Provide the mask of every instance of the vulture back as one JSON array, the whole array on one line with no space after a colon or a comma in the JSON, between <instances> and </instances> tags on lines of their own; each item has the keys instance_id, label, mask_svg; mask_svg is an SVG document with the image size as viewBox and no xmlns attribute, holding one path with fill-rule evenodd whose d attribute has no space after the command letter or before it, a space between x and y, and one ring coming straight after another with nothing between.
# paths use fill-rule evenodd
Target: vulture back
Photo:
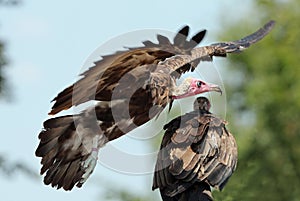
<instances>
[{"instance_id":1,"label":"vulture back","mask_svg":"<svg viewBox=\"0 0 300 201\"><path fill-rule=\"evenodd\" d=\"M207 98L200 97L195 101L194 108L195 110L182 116L176 118L164 126L165 132L158 156L154 175L153 190L159 187L163 200L179 200L184 199L189 200L194 200L190 196L194 195L206 197L212 199L209 186L222 190L224 186L236 168L237 162L237 147L235 139L228 131L225 126L226 122L212 114L208 111L210 107L210 103Z\"/></svg>"}]
</instances>

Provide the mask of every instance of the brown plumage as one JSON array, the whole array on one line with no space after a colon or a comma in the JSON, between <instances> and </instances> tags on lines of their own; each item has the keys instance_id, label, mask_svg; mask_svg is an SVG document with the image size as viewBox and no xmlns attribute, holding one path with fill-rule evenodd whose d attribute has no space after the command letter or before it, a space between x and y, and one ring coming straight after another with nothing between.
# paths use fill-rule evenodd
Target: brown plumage
<instances>
[{"instance_id":1,"label":"brown plumage","mask_svg":"<svg viewBox=\"0 0 300 201\"><path fill-rule=\"evenodd\" d=\"M174 38L173 45L166 36L158 35L157 38L159 43L155 44L150 41L143 41L144 47L132 48L126 51L120 51L111 55L105 56L87 71L82 74L83 78L78 81L61 92L52 100L55 101L50 114L55 114L71 107L91 100L110 101L115 88L120 80L129 73L131 75L127 78L132 78L131 82L140 80L139 76L145 73L157 72L162 76L166 73L169 75L176 71L173 75L179 76L183 73L194 69L201 60L211 60L213 56L226 56L227 53L234 53L239 52L247 48L252 44L256 43L269 33L274 25L274 21L270 21L256 32L239 40L228 42L217 43L207 46L195 48L202 40L205 35L206 31L201 31L194 36L189 41L187 38L189 31L188 25L181 29ZM136 71L137 67L143 67ZM115 98L123 97L118 95ZM164 69L162 73L158 71ZM161 62L163 62L159 65L155 65ZM165 87L171 87L166 84Z\"/></svg>"},{"instance_id":2,"label":"brown plumage","mask_svg":"<svg viewBox=\"0 0 300 201\"><path fill-rule=\"evenodd\" d=\"M193 48L200 43L205 35L206 31L201 31L194 36L188 41L189 26L186 26L180 30L174 38L174 43L172 44L166 36L158 35L157 38L159 43L155 44L150 41L143 41L144 47L131 48L125 51L119 51L111 55L103 56L102 60L95 62L95 65L87 71L82 74L83 78L61 92L53 100L55 102L50 113L48 114L55 114L61 111L90 100L109 101L111 100L113 93L117 96L116 98L122 98L124 93L119 94L114 91L115 87L119 86L121 78L126 82L125 78L135 85L140 79L143 83L149 79L150 74L162 70L164 71L158 74L163 75L168 75L178 68L179 73L183 73L198 65L194 62L188 63L184 66L164 66L159 68L157 64L162 61L175 55L190 55ZM146 76L141 80L141 75ZM171 86L169 86L164 83L166 88ZM167 78L168 81L171 78ZM122 85L122 90L124 90Z\"/></svg>"},{"instance_id":3,"label":"brown plumage","mask_svg":"<svg viewBox=\"0 0 300 201\"><path fill-rule=\"evenodd\" d=\"M112 126L94 118L94 110L89 110L77 115L71 115L53 118L44 122L44 130L39 135L40 142L35 155L42 158L41 165L42 163L41 174L46 173L44 180L44 183L48 185L50 184L54 187L60 188L62 187L66 190L71 190L75 184L81 186L82 177L85 172L85 168L82 167L82 163L91 155L93 146L92 147L93 140L96 134L101 137L98 142L104 144L107 140L104 135L99 135L102 133L101 128ZM102 113L102 119L110 120L109 106L105 103L99 103L95 109L97 112Z\"/></svg>"},{"instance_id":4,"label":"brown plumage","mask_svg":"<svg viewBox=\"0 0 300 201\"><path fill-rule=\"evenodd\" d=\"M210 104L208 99L204 97L200 97L195 101L194 111L174 119L164 126L165 132L158 156L154 174L153 189L159 188L164 201L173 201L178 200L183 201L198 201L213 200L210 191L210 186L222 190L224 186L236 168L237 160L237 147L235 139L225 126L227 123L209 112Z\"/></svg>"},{"instance_id":5,"label":"brown plumage","mask_svg":"<svg viewBox=\"0 0 300 201\"><path fill-rule=\"evenodd\" d=\"M189 40L188 37L189 28L187 25L176 34L172 44L167 37L157 35L158 45L148 41L143 42L144 46L117 52L111 55L105 56L92 67L82 74L81 79L61 92L54 98L55 102L49 114L53 115L68 108L93 100L99 101L95 107L91 107L78 114L53 118L44 122L44 128L39 135L40 143L36 151L36 156L42 157L42 165L41 174L46 173L44 182L58 188L62 187L66 190L71 190L74 185L81 186L93 171L97 157L98 149L106 143L127 133L158 115L170 102L170 108L174 99L182 98L210 91L221 91L218 87L200 80L188 78L181 86L176 86L176 81L184 72L193 71L200 61L210 61L213 56L224 56L228 53L238 52L263 38L273 27L275 22L271 21L255 33L237 41L213 44L213 45L195 48L205 35L205 31L199 32Z\"/></svg>"}]
</instances>

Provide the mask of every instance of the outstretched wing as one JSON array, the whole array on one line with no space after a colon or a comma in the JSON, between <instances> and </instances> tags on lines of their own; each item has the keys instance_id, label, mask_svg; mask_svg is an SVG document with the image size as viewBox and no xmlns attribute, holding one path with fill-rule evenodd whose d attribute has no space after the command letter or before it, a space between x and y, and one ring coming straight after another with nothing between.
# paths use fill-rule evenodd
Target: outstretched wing
<instances>
[{"instance_id":1,"label":"outstretched wing","mask_svg":"<svg viewBox=\"0 0 300 201\"><path fill-rule=\"evenodd\" d=\"M157 44L150 41L143 41L144 47L130 48L125 51L119 51L111 55L103 56L101 61L95 62L95 65L81 75L83 77L78 81L61 92L53 100L55 102L50 113L48 114L55 114L61 111L69 108L74 105L78 105L87 101L92 100L108 101L111 100L113 89L118 85L118 81L127 73L141 66L144 68L148 67L149 72L153 70L152 66L147 66L150 65L155 64L177 54L190 54L190 52L203 38L205 34L205 30L198 33L189 40L187 38L189 31L189 27L185 25L176 35L172 44L167 37L158 34L157 38L159 43Z\"/></svg>"},{"instance_id":2,"label":"outstretched wing","mask_svg":"<svg viewBox=\"0 0 300 201\"><path fill-rule=\"evenodd\" d=\"M215 46L226 50L226 53L239 52L240 52L244 49L248 48L251 45L259 41L263 38L271 31L275 24L275 21L271 20L262 27L255 32L239 40L234 41L230 42L224 42L212 44L212 46Z\"/></svg>"},{"instance_id":3,"label":"outstretched wing","mask_svg":"<svg viewBox=\"0 0 300 201\"><path fill-rule=\"evenodd\" d=\"M196 63L198 64L201 61L211 61L214 56L218 56L225 57L229 53L238 53L248 48L253 44L259 41L263 38L271 31L275 24L275 21L270 21L261 28L255 32L247 36L242 38L242 39L229 42L221 42L212 44L212 45L195 48L192 50L190 55L175 55L161 62L158 64L167 66L175 72L177 73L181 73L181 69L185 69L187 64ZM195 66L191 65L190 66L193 71Z\"/></svg>"},{"instance_id":4,"label":"outstretched wing","mask_svg":"<svg viewBox=\"0 0 300 201\"><path fill-rule=\"evenodd\" d=\"M174 42L172 44L167 37L160 35L157 36L158 44L148 41L143 42L145 47L131 48L126 51L119 51L112 55L103 56L103 59L95 63L95 66L82 74L83 78L61 92L52 100L55 101L50 114L55 114L63 110L90 100L94 100L107 101L111 100L113 90L118 85L118 81L128 72L141 66L145 68L149 65L151 65L148 70L151 71L155 70L152 65L158 64L170 69L170 72L174 71L173 77L178 78L183 73L196 68L200 61L211 61L213 56L226 56L227 53L234 53L239 52L249 47L260 40L271 31L275 23L274 21L270 21L260 29L254 33L239 40L228 42L217 43L207 46L195 48L201 41L207 31L202 31L198 33L189 40L186 39L190 28L187 26L180 30L174 38Z\"/></svg>"},{"instance_id":5,"label":"outstretched wing","mask_svg":"<svg viewBox=\"0 0 300 201\"><path fill-rule=\"evenodd\" d=\"M166 130L158 156L154 176L153 189L160 188L162 194L171 197L175 196L183 192L195 183L206 182L215 188L222 189L233 172L235 170L237 161L237 145L232 135L226 130L224 121L210 114L201 115L197 112L192 112L175 119L165 126Z\"/></svg>"}]
</instances>

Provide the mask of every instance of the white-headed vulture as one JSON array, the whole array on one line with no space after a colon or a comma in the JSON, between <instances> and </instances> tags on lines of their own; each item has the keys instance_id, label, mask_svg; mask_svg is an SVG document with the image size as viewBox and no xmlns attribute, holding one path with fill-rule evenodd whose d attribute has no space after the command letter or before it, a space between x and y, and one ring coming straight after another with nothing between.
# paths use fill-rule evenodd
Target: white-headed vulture
<instances>
[{"instance_id":1,"label":"white-headed vulture","mask_svg":"<svg viewBox=\"0 0 300 201\"><path fill-rule=\"evenodd\" d=\"M242 51L268 34L274 25L274 21L270 21L255 33L236 41L216 43L208 46L196 47L204 37L206 31L201 31L189 39L188 37L189 27L185 26L176 34L172 42L165 36L157 35L158 43L156 44L150 41L144 41L142 47L130 48L124 51L119 51L111 55L103 56L100 61L95 62L93 66L83 73L81 79L58 94L54 99L54 104L49 114L53 115L70 108L92 100L97 101L95 106L90 107L78 114L57 117L46 120L43 125L43 129L39 135L40 142L36 151L36 156L41 157L41 174L45 174L44 183L59 188L70 190L75 186L81 187L95 168L99 148L103 146L108 142L129 132L160 114L169 103L171 109L173 100L211 91L222 92L218 86L195 78L187 78L180 85L176 86L176 81L183 73L194 70L201 61L211 61L214 56L224 56L228 53L234 53Z\"/></svg>"},{"instance_id":2,"label":"white-headed vulture","mask_svg":"<svg viewBox=\"0 0 300 201\"><path fill-rule=\"evenodd\" d=\"M165 133L163 137L155 168L153 184L153 190L159 188L163 201L206 201L213 200L210 189L211 186L222 191L222 189L236 168L237 162L237 147L235 139L225 126L227 123L209 112L210 107L210 103L208 99L204 97L198 97L194 103L194 111L188 113L174 119L164 126Z\"/></svg>"}]
</instances>

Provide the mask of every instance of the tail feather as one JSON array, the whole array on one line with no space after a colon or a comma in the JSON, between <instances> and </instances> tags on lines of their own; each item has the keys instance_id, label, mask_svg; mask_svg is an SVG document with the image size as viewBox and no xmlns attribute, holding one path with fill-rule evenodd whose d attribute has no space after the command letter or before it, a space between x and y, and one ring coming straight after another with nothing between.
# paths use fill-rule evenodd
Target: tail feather
<instances>
[{"instance_id":1,"label":"tail feather","mask_svg":"<svg viewBox=\"0 0 300 201\"><path fill-rule=\"evenodd\" d=\"M52 180L51 182L52 186L56 186L61 183L62 183L62 181L64 177L64 176L67 172L67 170L68 170L71 163L67 163L63 165L60 165L58 170L57 170L55 175L52 176L54 177L50 179Z\"/></svg>"},{"instance_id":2,"label":"tail feather","mask_svg":"<svg viewBox=\"0 0 300 201\"><path fill-rule=\"evenodd\" d=\"M71 162L70 162L65 165L66 169L62 169L62 173L64 173L65 174L61 174L60 180L58 180L57 185L59 186L63 186L65 190L70 190L74 187L75 183L78 187L81 187L83 183L77 182L80 181L82 177L85 172L81 169L81 165L82 161L79 159L76 160ZM55 178L53 178L53 183L54 185ZM83 160L85 160L84 158Z\"/></svg>"},{"instance_id":3,"label":"tail feather","mask_svg":"<svg viewBox=\"0 0 300 201\"><path fill-rule=\"evenodd\" d=\"M64 188L66 190L71 190L78 181L80 181L81 178L84 173L85 172L80 169L81 165L81 163L79 159L76 160L71 162L69 166L68 170L64 176L65 177L62 177L63 184L61 184Z\"/></svg>"},{"instance_id":4,"label":"tail feather","mask_svg":"<svg viewBox=\"0 0 300 201\"><path fill-rule=\"evenodd\" d=\"M50 126L44 128L52 128L51 129L45 129L38 135L40 136L38 136L42 143L46 143L55 138L57 138L61 135L60 134L64 132L65 128L66 127L57 127L59 128L52 127L54 128L48 127Z\"/></svg>"},{"instance_id":5,"label":"tail feather","mask_svg":"<svg viewBox=\"0 0 300 201\"><path fill-rule=\"evenodd\" d=\"M58 138L57 137L55 138L50 141L45 143L41 142L38 147L36 151L36 156L41 157L46 156L51 150L56 149Z\"/></svg>"},{"instance_id":6,"label":"tail feather","mask_svg":"<svg viewBox=\"0 0 300 201\"><path fill-rule=\"evenodd\" d=\"M57 149L52 149L48 154L43 157L41 161L42 167L40 173L42 175L47 171L54 162L55 158L53 156L57 154Z\"/></svg>"},{"instance_id":7,"label":"tail feather","mask_svg":"<svg viewBox=\"0 0 300 201\"><path fill-rule=\"evenodd\" d=\"M220 164L215 168L214 172L207 177L207 179L211 185L219 189L221 191L227 182L229 178L232 174L233 173L232 169L222 164Z\"/></svg>"},{"instance_id":8,"label":"tail feather","mask_svg":"<svg viewBox=\"0 0 300 201\"><path fill-rule=\"evenodd\" d=\"M44 165L42 168L42 173L46 172L46 174L44 178L44 182L46 185L50 185L50 183L52 187L57 187L57 189L62 188L64 188L64 190L71 190L76 184L76 183L80 182L82 175L83 177L84 171L81 167L81 158L78 158L78 159L64 163L60 160L56 161L56 160L51 159L52 164L47 166Z\"/></svg>"},{"instance_id":9,"label":"tail feather","mask_svg":"<svg viewBox=\"0 0 300 201\"><path fill-rule=\"evenodd\" d=\"M56 161L55 160L54 164L51 165L47 171L45 176L44 179L44 183L47 185L51 184L53 179L53 178L58 170L59 166L60 166L60 162Z\"/></svg>"},{"instance_id":10,"label":"tail feather","mask_svg":"<svg viewBox=\"0 0 300 201\"><path fill-rule=\"evenodd\" d=\"M106 144L105 143L121 136L135 128L135 122L133 122L130 116L126 115L122 116L126 105L128 103L122 100L118 100L109 104L106 102L100 102L94 107L89 108L76 115L68 115L49 119L44 122L44 128L39 135L40 142L35 153L37 157L42 157L41 164L42 164L41 175L45 174L44 183L47 185L52 185L53 187L62 188L66 190L71 190L74 186L81 187L93 171L97 161L98 149ZM121 111L117 121L113 117L113 110ZM141 125L143 123L142 119L137 125ZM128 130L124 131L123 128Z\"/></svg>"},{"instance_id":11,"label":"tail feather","mask_svg":"<svg viewBox=\"0 0 300 201\"><path fill-rule=\"evenodd\" d=\"M79 184L85 172L86 168L82 165L89 156L91 155L92 149L89 144L84 144L84 141L92 141L92 139L97 133L90 130L85 130L81 132L76 131L75 121L77 125L85 120L79 115L69 116L64 116L50 119L44 122L44 130L41 131L39 135L40 143L35 153L37 157L42 157L41 162L42 166L40 174L45 174L44 181L45 185L51 185L52 187L63 188L66 190L70 190L77 184Z\"/></svg>"},{"instance_id":12,"label":"tail feather","mask_svg":"<svg viewBox=\"0 0 300 201\"><path fill-rule=\"evenodd\" d=\"M162 198L163 201L213 201L213 198L211 192L210 186L205 182L198 182L200 183L195 183L190 187L185 190L185 191L175 195L171 197L164 194L163 190L161 190L161 194Z\"/></svg>"}]
</instances>

